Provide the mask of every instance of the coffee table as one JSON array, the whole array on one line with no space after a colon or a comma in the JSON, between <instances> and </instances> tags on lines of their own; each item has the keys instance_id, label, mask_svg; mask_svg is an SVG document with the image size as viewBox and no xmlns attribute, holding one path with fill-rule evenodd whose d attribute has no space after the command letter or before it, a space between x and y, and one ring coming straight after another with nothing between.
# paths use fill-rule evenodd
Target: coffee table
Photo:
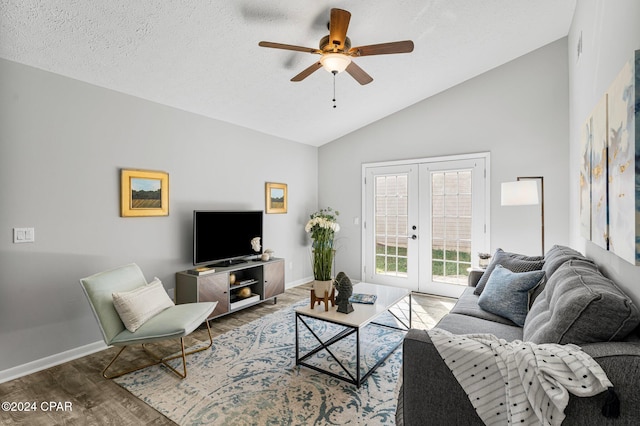
<instances>
[{"instance_id":1,"label":"coffee table","mask_svg":"<svg viewBox=\"0 0 640 426\"><path fill-rule=\"evenodd\" d=\"M381 357L370 369L362 374L360 370L361 345L360 338L360 332L366 326L370 325L390 328L407 332L411 325L411 292L405 289L362 282L354 285L353 293L374 294L378 297L374 304L353 303L354 311L348 314L337 312L337 307L331 307L326 312L323 303L311 309L309 305L295 309L296 321L295 327L296 341L296 365L301 365L329 375L336 378L354 384L359 387L376 368L401 344L402 340ZM355 372L349 370L345 364L345 360L338 359L330 347L337 342L355 333L356 341L355 350L356 365ZM325 349L331 357L338 363L347 376L341 375L306 362L311 356ZM328 338L322 339L309 325L309 318L324 321L342 326L340 332ZM304 354L300 355L299 325L304 326L313 336L319 344ZM408 325L405 318L400 318L388 309L408 297L409 301ZM388 311L397 319L401 326L394 326L375 322L376 318Z\"/></svg>"}]
</instances>

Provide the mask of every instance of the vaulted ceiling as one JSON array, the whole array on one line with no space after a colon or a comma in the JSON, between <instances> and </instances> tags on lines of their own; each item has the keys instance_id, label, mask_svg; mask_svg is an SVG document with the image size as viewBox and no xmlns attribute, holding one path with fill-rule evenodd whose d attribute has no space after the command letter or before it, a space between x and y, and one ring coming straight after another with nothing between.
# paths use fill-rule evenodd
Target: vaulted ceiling
<instances>
[{"instance_id":1,"label":"vaulted ceiling","mask_svg":"<svg viewBox=\"0 0 640 426\"><path fill-rule=\"evenodd\" d=\"M567 35L577 0L395 0L343 1L279 0L250 1L194 0L0 0L0 57L135 96L301 143L318 146L333 140ZM330 9L334 7L345 9L352 13L348 34L354 46L412 39L416 46L412 53L355 58L356 63L374 78L372 83L362 86L346 73L337 74L335 82L337 108L333 108L333 76L321 69L301 82L290 82L291 78L318 60L318 55L258 47L261 40L317 48L321 38L327 34Z\"/></svg>"}]
</instances>

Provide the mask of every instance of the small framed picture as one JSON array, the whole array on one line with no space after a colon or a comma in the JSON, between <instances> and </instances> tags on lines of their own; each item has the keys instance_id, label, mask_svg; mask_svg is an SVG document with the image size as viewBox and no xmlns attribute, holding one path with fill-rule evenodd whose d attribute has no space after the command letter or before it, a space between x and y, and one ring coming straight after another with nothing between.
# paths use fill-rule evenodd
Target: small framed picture
<instances>
[{"instance_id":1,"label":"small framed picture","mask_svg":"<svg viewBox=\"0 0 640 426\"><path fill-rule=\"evenodd\" d=\"M279 183L273 183L267 182L265 188L266 214L277 213L287 213L287 184Z\"/></svg>"},{"instance_id":2,"label":"small framed picture","mask_svg":"<svg viewBox=\"0 0 640 426\"><path fill-rule=\"evenodd\" d=\"M168 216L169 212L169 177L168 173L160 171L139 170L131 169L121 169L121 217L128 217L155 216Z\"/></svg>"}]
</instances>

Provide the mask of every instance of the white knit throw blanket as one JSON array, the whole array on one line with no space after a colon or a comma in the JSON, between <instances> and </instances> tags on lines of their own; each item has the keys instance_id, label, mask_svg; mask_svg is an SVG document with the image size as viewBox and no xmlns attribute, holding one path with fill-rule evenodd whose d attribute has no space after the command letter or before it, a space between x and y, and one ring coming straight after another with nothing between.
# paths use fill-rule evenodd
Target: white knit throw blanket
<instances>
[{"instance_id":1,"label":"white knit throw blanket","mask_svg":"<svg viewBox=\"0 0 640 426\"><path fill-rule=\"evenodd\" d=\"M569 392L578 396L593 396L613 387L602 368L576 345L540 344L518 341L508 342L491 334L455 335L443 330L433 329L428 332L437 350L466 393L479 416L486 425L520 424L525 425L560 425L565 417L564 411L569 400Z\"/></svg>"}]
</instances>

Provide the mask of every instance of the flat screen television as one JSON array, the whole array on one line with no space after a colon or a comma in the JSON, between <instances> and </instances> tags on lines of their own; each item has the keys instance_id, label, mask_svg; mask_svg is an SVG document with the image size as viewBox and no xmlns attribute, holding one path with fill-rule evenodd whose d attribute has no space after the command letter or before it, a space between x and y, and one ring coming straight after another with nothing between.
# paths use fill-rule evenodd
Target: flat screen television
<instances>
[{"instance_id":1,"label":"flat screen television","mask_svg":"<svg viewBox=\"0 0 640 426\"><path fill-rule=\"evenodd\" d=\"M254 251L251 244L251 240L256 237L261 237L260 243L262 248L263 211L213 211L195 210L193 217L193 265L205 265L224 266L242 262L248 256L260 254L262 250L258 252Z\"/></svg>"}]
</instances>

